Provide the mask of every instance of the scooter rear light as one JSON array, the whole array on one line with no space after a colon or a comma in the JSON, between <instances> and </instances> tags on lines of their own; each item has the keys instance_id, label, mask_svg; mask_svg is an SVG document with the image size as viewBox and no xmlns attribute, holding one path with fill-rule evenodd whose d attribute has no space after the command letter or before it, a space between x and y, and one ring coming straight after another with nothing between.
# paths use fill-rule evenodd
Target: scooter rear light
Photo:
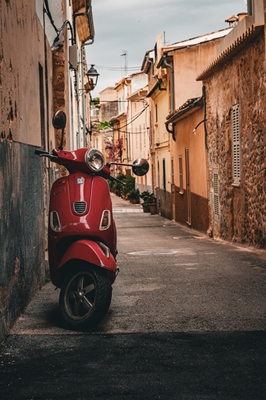
<instances>
[{"instance_id":1,"label":"scooter rear light","mask_svg":"<svg viewBox=\"0 0 266 400\"><path fill-rule=\"evenodd\" d=\"M51 228L55 231L57 231L57 232L62 230L61 227L61 225L58 213L56 212L58 211L51 211L50 216L50 224Z\"/></svg>"},{"instance_id":2,"label":"scooter rear light","mask_svg":"<svg viewBox=\"0 0 266 400\"><path fill-rule=\"evenodd\" d=\"M110 226L111 219L110 216L110 210L104 210L102 214L100 225L99 229L101 230L105 230L109 228Z\"/></svg>"}]
</instances>

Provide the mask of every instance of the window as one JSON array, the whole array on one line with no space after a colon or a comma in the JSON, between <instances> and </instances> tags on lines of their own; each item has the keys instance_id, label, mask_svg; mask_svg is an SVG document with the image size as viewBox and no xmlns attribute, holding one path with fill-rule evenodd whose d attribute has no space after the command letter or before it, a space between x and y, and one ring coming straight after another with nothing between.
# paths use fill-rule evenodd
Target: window
<instances>
[{"instance_id":1,"label":"window","mask_svg":"<svg viewBox=\"0 0 266 400\"><path fill-rule=\"evenodd\" d=\"M158 174L158 186L160 189L160 165L158 160L157 164Z\"/></svg>"},{"instance_id":2,"label":"window","mask_svg":"<svg viewBox=\"0 0 266 400\"><path fill-rule=\"evenodd\" d=\"M240 161L240 139L239 118L239 104L235 104L232 108L231 110L232 126L232 160L233 184L239 185L240 183L241 168Z\"/></svg>"},{"instance_id":3,"label":"window","mask_svg":"<svg viewBox=\"0 0 266 400\"><path fill-rule=\"evenodd\" d=\"M99 114L99 109L95 108L91 108L90 112L91 110L90 115L93 117L97 117Z\"/></svg>"},{"instance_id":4,"label":"window","mask_svg":"<svg viewBox=\"0 0 266 400\"><path fill-rule=\"evenodd\" d=\"M140 147L140 151L142 151L142 138L141 125L139 125L139 139Z\"/></svg>"},{"instance_id":5,"label":"window","mask_svg":"<svg viewBox=\"0 0 266 400\"><path fill-rule=\"evenodd\" d=\"M158 106L159 105L155 104L155 121L157 124L158 120Z\"/></svg>"},{"instance_id":6,"label":"window","mask_svg":"<svg viewBox=\"0 0 266 400\"><path fill-rule=\"evenodd\" d=\"M163 189L166 190L166 166L165 159L163 159Z\"/></svg>"},{"instance_id":7,"label":"window","mask_svg":"<svg viewBox=\"0 0 266 400\"><path fill-rule=\"evenodd\" d=\"M213 175L213 194L214 198L213 201L214 211L214 215L215 219L219 219L220 212L219 201L219 188L218 171L216 170L214 170Z\"/></svg>"},{"instance_id":8,"label":"window","mask_svg":"<svg viewBox=\"0 0 266 400\"><path fill-rule=\"evenodd\" d=\"M179 187L180 185L179 193L182 194L183 194L183 170L182 159L182 155L179 155Z\"/></svg>"}]
</instances>

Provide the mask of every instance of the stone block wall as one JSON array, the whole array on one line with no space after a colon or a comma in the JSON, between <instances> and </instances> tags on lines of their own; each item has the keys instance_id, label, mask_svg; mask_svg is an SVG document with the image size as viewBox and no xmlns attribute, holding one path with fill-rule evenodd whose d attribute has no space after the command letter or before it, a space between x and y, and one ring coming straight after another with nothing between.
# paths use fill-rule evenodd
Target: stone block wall
<instances>
[{"instance_id":1,"label":"stone block wall","mask_svg":"<svg viewBox=\"0 0 266 400\"><path fill-rule=\"evenodd\" d=\"M266 128L266 111L265 107L266 95L265 46L264 33L260 32L253 40L246 45L244 49L233 57L216 72L205 81L207 97L207 117L209 156L209 172L210 192L214 191L214 173L218 172L219 198L219 216L215 215L214 205L211 198L210 217L211 229L214 236L227 240L253 245L266 249ZM233 185L232 168L232 131L231 124L232 120L231 109L234 104L239 104L240 120L240 149L241 173L239 185Z\"/></svg>"}]
</instances>

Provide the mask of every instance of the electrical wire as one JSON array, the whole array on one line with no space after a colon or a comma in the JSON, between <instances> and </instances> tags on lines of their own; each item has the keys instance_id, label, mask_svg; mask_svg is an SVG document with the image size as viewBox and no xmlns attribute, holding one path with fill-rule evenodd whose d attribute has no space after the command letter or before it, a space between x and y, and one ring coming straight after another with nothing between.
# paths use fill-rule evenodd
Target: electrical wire
<instances>
[{"instance_id":1,"label":"electrical wire","mask_svg":"<svg viewBox=\"0 0 266 400\"><path fill-rule=\"evenodd\" d=\"M138 118L139 118L142 113L149 107L148 103L140 112L130 119L128 123L125 124L125 125L118 128L118 129L121 133L122 131L120 130L126 127L131 124Z\"/></svg>"},{"instance_id":2,"label":"electrical wire","mask_svg":"<svg viewBox=\"0 0 266 400\"><path fill-rule=\"evenodd\" d=\"M50 21L50 22L57 34L59 33L59 31L55 24L50 11L48 0L44 0L45 5L44 9Z\"/></svg>"},{"instance_id":3,"label":"electrical wire","mask_svg":"<svg viewBox=\"0 0 266 400\"><path fill-rule=\"evenodd\" d=\"M101 70L116 71L122 71L120 70L125 68L123 67L115 67L103 66L95 65L96 68L100 70L103 69ZM140 71L140 67L138 66L133 66L131 67L127 67L127 70L136 71Z\"/></svg>"}]
</instances>

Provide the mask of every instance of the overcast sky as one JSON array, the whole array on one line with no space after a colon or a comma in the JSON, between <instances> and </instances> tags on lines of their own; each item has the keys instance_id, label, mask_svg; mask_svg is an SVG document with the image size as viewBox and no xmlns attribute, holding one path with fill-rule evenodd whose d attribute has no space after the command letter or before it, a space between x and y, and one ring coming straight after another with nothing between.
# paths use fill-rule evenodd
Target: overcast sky
<instances>
[{"instance_id":1,"label":"overcast sky","mask_svg":"<svg viewBox=\"0 0 266 400\"><path fill-rule=\"evenodd\" d=\"M88 66L93 63L100 74L97 86L92 93L92 97L98 96L99 92L109 86L114 86L125 74L126 63L128 74L140 71L142 62L146 51L153 49L157 34L162 34L166 44L170 44L228 27L224 20L241 12L247 12L246 0L117 0L93 0L92 5L95 30L95 39L94 44L86 48ZM128 56L121 56L126 52Z\"/></svg>"}]
</instances>

